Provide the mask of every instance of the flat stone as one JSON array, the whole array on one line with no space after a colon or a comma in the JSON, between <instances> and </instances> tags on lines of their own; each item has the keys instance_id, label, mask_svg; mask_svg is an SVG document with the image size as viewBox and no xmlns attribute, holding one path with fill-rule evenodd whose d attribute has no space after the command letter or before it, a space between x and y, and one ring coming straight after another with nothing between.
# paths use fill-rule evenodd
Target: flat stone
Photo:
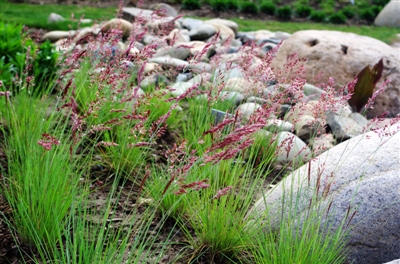
<instances>
[{"instance_id":1,"label":"flat stone","mask_svg":"<svg viewBox=\"0 0 400 264\"><path fill-rule=\"evenodd\" d=\"M164 56L164 57L149 58L148 61L151 62L167 66L176 67L182 67L180 68L186 67L189 63L186 61L174 58Z\"/></svg>"},{"instance_id":2,"label":"flat stone","mask_svg":"<svg viewBox=\"0 0 400 264\"><path fill-rule=\"evenodd\" d=\"M189 37L190 35L191 40L205 40L211 37L217 32L215 28L211 25L205 24L203 24L201 25L191 29L189 32Z\"/></svg>"},{"instance_id":3,"label":"flat stone","mask_svg":"<svg viewBox=\"0 0 400 264\"><path fill-rule=\"evenodd\" d=\"M184 18L181 23L182 23L182 27L188 29L189 31L195 28L202 26L205 23L202 20L190 18Z\"/></svg>"}]
</instances>

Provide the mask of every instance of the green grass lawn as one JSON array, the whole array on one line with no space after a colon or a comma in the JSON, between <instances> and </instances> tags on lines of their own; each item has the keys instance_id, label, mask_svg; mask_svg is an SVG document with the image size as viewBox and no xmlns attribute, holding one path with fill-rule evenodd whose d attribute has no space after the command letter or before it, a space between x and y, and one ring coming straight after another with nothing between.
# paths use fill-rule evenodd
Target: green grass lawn
<instances>
[{"instance_id":1,"label":"green grass lawn","mask_svg":"<svg viewBox=\"0 0 400 264\"><path fill-rule=\"evenodd\" d=\"M61 5L43 5L21 4L9 3L4 0L0 0L0 21L17 23L36 28L41 28L49 30L63 30L76 29L79 23L69 20L72 14L77 18L83 17L99 21L109 19L115 17L117 13L117 7L106 8L84 7ZM253 20L244 20L236 18L230 19L239 24L240 31L250 31L262 29L266 29L272 31L282 31L292 33L301 30L315 29L320 30L335 30L347 32L352 32L361 35L369 36L380 40L387 43L391 43L399 32L399 30L395 28L368 26L352 26L305 22L301 23ZM60 14L68 20L55 24L47 24L47 18L51 12Z\"/></svg>"}]
</instances>

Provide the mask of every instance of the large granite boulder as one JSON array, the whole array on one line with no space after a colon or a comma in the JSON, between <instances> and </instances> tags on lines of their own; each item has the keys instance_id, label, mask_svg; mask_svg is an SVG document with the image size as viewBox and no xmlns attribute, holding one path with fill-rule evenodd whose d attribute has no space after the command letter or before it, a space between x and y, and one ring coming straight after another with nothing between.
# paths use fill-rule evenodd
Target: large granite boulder
<instances>
[{"instance_id":1,"label":"large granite boulder","mask_svg":"<svg viewBox=\"0 0 400 264\"><path fill-rule=\"evenodd\" d=\"M327 83L328 77L333 77L337 86L340 87L353 80L360 71L367 66L371 66L375 64L383 58L384 68L382 76L376 87L377 90L384 80L390 79L391 81L384 92L375 99L374 109L368 110L367 117L374 117L388 111L389 113L388 117L393 117L400 113L400 59L398 51L386 44L378 40L372 38L351 33L332 31L306 30L304 31L298 31L284 41L276 55L271 66L278 69L283 69L289 55L297 53L299 57L308 59L305 63L306 71L304 78L310 83L319 86L321 81ZM322 80L317 80L320 73L323 74Z\"/></svg>"},{"instance_id":2,"label":"large granite boulder","mask_svg":"<svg viewBox=\"0 0 400 264\"><path fill-rule=\"evenodd\" d=\"M322 222L330 228L321 228L326 232L336 230L345 218L345 226L349 223L347 248L351 251L345 263L363 264L387 262L400 257L400 132L393 136L385 135L382 130L380 134L372 132L353 138L334 147L292 173L256 203L249 216L258 218L267 228L278 229L280 221L288 221L289 212L295 214L292 219L297 219L295 223L300 224L308 216L311 198L318 192L318 203ZM264 216L269 215L268 222ZM394 132L395 126L391 126Z\"/></svg>"},{"instance_id":3,"label":"large granite boulder","mask_svg":"<svg viewBox=\"0 0 400 264\"><path fill-rule=\"evenodd\" d=\"M381 11L375 19L374 24L378 26L382 26L395 27L400 28L400 15L399 17L400 11L400 0L391 0Z\"/></svg>"}]
</instances>

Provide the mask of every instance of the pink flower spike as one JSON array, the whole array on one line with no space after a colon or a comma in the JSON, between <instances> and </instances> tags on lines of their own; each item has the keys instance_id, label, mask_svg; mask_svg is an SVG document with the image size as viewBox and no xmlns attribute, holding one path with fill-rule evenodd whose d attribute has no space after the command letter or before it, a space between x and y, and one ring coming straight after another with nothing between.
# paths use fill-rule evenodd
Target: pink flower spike
<instances>
[{"instance_id":1,"label":"pink flower spike","mask_svg":"<svg viewBox=\"0 0 400 264\"><path fill-rule=\"evenodd\" d=\"M39 140L38 143L41 146L46 150L51 150L52 146L55 145L59 145L60 143L56 138L48 134L42 134L42 139Z\"/></svg>"},{"instance_id":2,"label":"pink flower spike","mask_svg":"<svg viewBox=\"0 0 400 264\"><path fill-rule=\"evenodd\" d=\"M217 191L217 193L213 198L213 199L217 199L221 197L222 196L227 195L227 194L233 187L231 186L227 186L229 187L226 187L222 189Z\"/></svg>"}]
</instances>

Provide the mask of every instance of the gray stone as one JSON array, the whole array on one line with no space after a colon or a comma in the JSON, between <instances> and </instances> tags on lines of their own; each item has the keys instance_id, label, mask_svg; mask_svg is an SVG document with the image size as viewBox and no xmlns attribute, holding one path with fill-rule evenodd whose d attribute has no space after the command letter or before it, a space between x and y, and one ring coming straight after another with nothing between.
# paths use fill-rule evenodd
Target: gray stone
<instances>
[{"instance_id":1,"label":"gray stone","mask_svg":"<svg viewBox=\"0 0 400 264\"><path fill-rule=\"evenodd\" d=\"M196 84L191 83L187 82L176 82L170 87L175 90L171 92L174 96L178 96L182 95L186 92L191 88L195 86Z\"/></svg>"},{"instance_id":2,"label":"gray stone","mask_svg":"<svg viewBox=\"0 0 400 264\"><path fill-rule=\"evenodd\" d=\"M241 93L237 92L221 91L220 96L224 101L230 101L235 105L239 105L244 99L245 98Z\"/></svg>"},{"instance_id":3,"label":"gray stone","mask_svg":"<svg viewBox=\"0 0 400 264\"><path fill-rule=\"evenodd\" d=\"M380 26L395 27L400 28L400 15L399 17L400 11L400 0L392 0L388 3L387 3L385 7L383 8L375 19L374 24L378 26Z\"/></svg>"},{"instance_id":4,"label":"gray stone","mask_svg":"<svg viewBox=\"0 0 400 264\"><path fill-rule=\"evenodd\" d=\"M311 138L315 137L316 133L317 135L318 128L321 130L322 126L317 120L317 119L312 116L305 114L300 116L291 122L295 123L294 124L294 128L298 137L305 141L307 141Z\"/></svg>"},{"instance_id":5,"label":"gray stone","mask_svg":"<svg viewBox=\"0 0 400 264\"><path fill-rule=\"evenodd\" d=\"M49 22L47 23L56 23L62 21L63 21L66 19L60 15L55 13L51 13L49 16L47 21Z\"/></svg>"},{"instance_id":6,"label":"gray stone","mask_svg":"<svg viewBox=\"0 0 400 264\"><path fill-rule=\"evenodd\" d=\"M308 98L310 100L316 100L320 99L321 95L326 93L325 91L311 84L306 83L303 87L304 93Z\"/></svg>"},{"instance_id":7,"label":"gray stone","mask_svg":"<svg viewBox=\"0 0 400 264\"><path fill-rule=\"evenodd\" d=\"M238 29L239 27L237 23L229 20L217 18L213 19L212 19L204 21L204 23L214 25L223 25L230 28L234 33L235 35L238 31Z\"/></svg>"},{"instance_id":8,"label":"gray stone","mask_svg":"<svg viewBox=\"0 0 400 264\"><path fill-rule=\"evenodd\" d=\"M190 49L186 47L173 47L167 46L167 47L157 50L157 52L152 56L155 57L160 57L169 56L173 58L181 59L182 60L186 60L190 55Z\"/></svg>"},{"instance_id":9,"label":"gray stone","mask_svg":"<svg viewBox=\"0 0 400 264\"><path fill-rule=\"evenodd\" d=\"M396 259L398 260L394 260L383 264L400 264L400 259Z\"/></svg>"},{"instance_id":10,"label":"gray stone","mask_svg":"<svg viewBox=\"0 0 400 264\"><path fill-rule=\"evenodd\" d=\"M361 115L355 113L348 117L339 115L332 112L328 112L326 116L326 120L332 131L332 133L336 139L341 140L345 140L362 134L368 123L367 119Z\"/></svg>"},{"instance_id":11,"label":"gray stone","mask_svg":"<svg viewBox=\"0 0 400 264\"><path fill-rule=\"evenodd\" d=\"M192 62L187 65L187 68L193 71L194 72L198 73L207 72L211 72L213 68L212 67L209 63L201 62Z\"/></svg>"},{"instance_id":12,"label":"gray stone","mask_svg":"<svg viewBox=\"0 0 400 264\"><path fill-rule=\"evenodd\" d=\"M309 148L304 141L303 141L298 137L292 133L287 131L283 131L278 133L276 137L277 144L276 157L276 162L286 164L290 163L296 166L303 163L308 161L311 157L311 152Z\"/></svg>"},{"instance_id":13,"label":"gray stone","mask_svg":"<svg viewBox=\"0 0 400 264\"><path fill-rule=\"evenodd\" d=\"M367 114L368 118L374 117L388 111L387 117L395 117L400 111L400 58L397 50L383 42L369 37L357 35L352 33L324 30L305 30L296 32L289 38L284 40L272 62L272 66L276 71L283 70L289 56L295 53L301 58L307 59L304 65L305 73L302 77L309 83L316 84L323 82L327 83L329 76L335 80L335 89L339 89L353 80L358 73L367 66L371 67L382 59L384 65L382 76L376 85L375 92L385 80L390 79L391 81L385 88L383 92L377 96L372 109L368 109ZM323 78L315 78L322 73L324 74Z\"/></svg>"},{"instance_id":14,"label":"gray stone","mask_svg":"<svg viewBox=\"0 0 400 264\"><path fill-rule=\"evenodd\" d=\"M131 32L133 32L134 28L132 24L128 21L123 19L113 18L105 23L102 27L101 31L108 31L112 29L117 29L121 31L122 31L122 36L126 38L130 36Z\"/></svg>"},{"instance_id":15,"label":"gray stone","mask_svg":"<svg viewBox=\"0 0 400 264\"><path fill-rule=\"evenodd\" d=\"M133 7L123 7L122 10L122 18L128 21L133 21L138 17L149 19L153 18L152 17L153 11L151 10L142 9Z\"/></svg>"},{"instance_id":16,"label":"gray stone","mask_svg":"<svg viewBox=\"0 0 400 264\"><path fill-rule=\"evenodd\" d=\"M176 78L176 82L184 82L188 81L188 76L185 74L178 74Z\"/></svg>"},{"instance_id":17,"label":"gray stone","mask_svg":"<svg viewBox=\"0 0 400 264\"><path fill-rule=\"evenodd\" d=\"M323 134L317 137L313 137L308 141L310 141L309 145L311 146L312 150L314 156L318 156L320 155L327 150L333 148L336 142L335 141L332 134Z\"/></svg>"},{"instance_id":18,"label":"gray stone","mask_svg":"<svg viewBox=\"0 0 400 264\"><path fill-rule=\"evenodd\" d=\"M275 39L282 40L289 38L291 35L291 34L286 32L276 31L275 34Z\"/></svg>"},{"instance_id":19,"label":"gray stone","mask_svg":"<svg viewBox=\"0 0 400 264\"><path fill-rule=\"evenodd\" d=\"M239 116L241 117L243 121L247 121L257 110L258 109L262 106L256 103L245 103L238 106L237 111L239 112Z\"/></svg>"},{"instance_id":20,"label":"gray stone","mask_svg":"<svg viewBox=\"0 0 400 264\"><path fill-rule=\"evenodd\" d=\"M48 32L42 36L42 41L48 40L51 42L56 42L56 41L61 39L66 38L72 37L75 33L74 31L51 31L49 32Z\"/></svg>"},{"instance_id":21,"label":"gray stone","mask_svg":"<svg viewBox=\"0 0 400 264\"><path fill-rule=\"evenodd\" d=\"M217 32L215 28L211 25L205 24L200 25L200 26L193 28L189 31L189 35L192 41L195 40L205 40L211 37Z\"/></svg>"},{"instance_id":22,"label":"gray stone","mask_svg":"<svg viewBox=\"0 0 400 264\"><path fill-rule=\"evenodd\" d=\"M267 103L268 101L266 99L255 96L251 96L247 98L246 102L252 102L257 103L262 105Z\"/></svg>"},{"instance_id":23,"label":"gray stone","mask_svg":"<svg viewBox=\"0 0 400 264\"><path fill-rule=\"evenodd\" d=\"M269 119L266 124L265 129L271 132L285 131L290 132L294 129L293 123L292 125L291 123L278 119Z\"/></svg>"},{"instance_id":24,"label":"gray stone","mask_svg":"<svg viewBox=\"0 0 400 264\"><path fill-rule=\"evenodd\" d=\"M189 80L188 82L193 84L197 84L201 85L210 80L211 76L211 74L206 72L204 72L199 74L198 74Z\"/></svg>"},{"instance_id":25,"label":"gray stone","mask_svg":"<svg viewBox=\"0 0 400 264\"><path fill-rule=\"evenodd\" d=\"M243 78L231 78L226 81L225 85L224 90L229 91L234 91L242 93L245 96L258 95L259 91L262 90L262 84L256 82L256 83L250 81Z\"/></svg>"},{"instance_id":26,"label":"gray stone","mask_svg":"<svg viewBox=\"0 0 400 264\"><path fill-rule=\"evenodd\" d=\"M163 57L149 58L148 61L151 62L156 63L167 66L175 67L179 67L181 68L186 67L189 63L186 61L178 59L165 56Z\"/></svg>"},{"instance_id":27,"label":"gray stone","mask_svg":"<svg viewBox=\"0 0 400 264\"><path fill-rule=\"evenodd\" d=\"M254 42L255 42L256 39L255 38L254 34L253 34L246 32L239 32L236 34L236 38L240 40L242 44L250 44Z\"/></svg>"},{"instance_id":28,"label":"gray stone","mask_svg":"<svg viewBox=\"0 0 400 264\"><path fill-rule=\"evenodd\" d=\"M171 6L167 4L163 3L155 3L157 4L152 4L150 7L151 10L157 10L161 12L159 14L163 16L169 16L174 17L178 16L178 12Z\"/></svg>"},{"instance_id":29,"label":"gray stone","mask_svg":"<svg viewBox=\"0 0 400 264\"><path fill-rule=\"evenodd\" d=\"M350 250L346 263L364 264L381 263L393 260L400 257L400 133L390 136L370 132L353 138L334 147L292 173L283 179L278 185L255 204L248 217L254 220L261 220L267 229L278 229L281 221L289 221L288 217L290 213L295 220L294 225L301 225L310 213L309 207L314 212L320 213L322 232L333 232L339 228L344 221L345 227L349 225L346 249ZM318 199L314 206L310 206L310 199L317 195ZM392 133L396 132L392 129Z\"/></svg>"},{"instance_id":30,"label":"gray stone","mask_svg":"<svg viewBox=\"0 0 400 264\"><path fill-rule=\"evenodd\" d=\"M145 89L149 88L151 86L158 86L162 84L169 84L169 80L164 76L163 75L153 74L155 75L148 76L142 80L140 84L140 88Z\"/></svg>"},{"instance_id":31,"label":"gray stone","mask_svg":"<svg viewBox=\"0 0 400 264\"><path fill-rule=\"evenodd\" d=\"M202 26L205 23L202 21L197 19L189 18L184 18L182 21L182 27L188 29L189 31L195 28Z\"/></svg>"}]
</instances>

